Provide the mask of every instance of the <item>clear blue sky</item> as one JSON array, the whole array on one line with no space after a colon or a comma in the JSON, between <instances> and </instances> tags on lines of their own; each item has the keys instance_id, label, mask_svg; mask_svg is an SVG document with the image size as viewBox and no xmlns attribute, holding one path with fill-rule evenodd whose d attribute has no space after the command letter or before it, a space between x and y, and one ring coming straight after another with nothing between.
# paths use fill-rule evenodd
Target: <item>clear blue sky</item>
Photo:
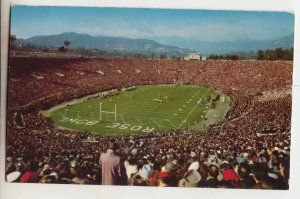
<instances>
[{"instance_id":1,"label":"clear blue sky","mask_svg":"<svg viewBox=\"0 0 300 199\"><path fill-rule=\"evenodd\" d=\"M206 41L219 40L223 40L266 39L271 39L283 37L294 32L294 15L289 13L281 12L254 12L232 11L185 10L151 9L100 8L70 7L58 7L20 6L13 6L11 10L11 34L17 35L17 38L27 38L38 35L46 35L57 34L65 32L72 32L85 33L93 35L116 36L135 38L167 38L174 37L191 39L192 38Z\"/></svg>"}]
</instances>

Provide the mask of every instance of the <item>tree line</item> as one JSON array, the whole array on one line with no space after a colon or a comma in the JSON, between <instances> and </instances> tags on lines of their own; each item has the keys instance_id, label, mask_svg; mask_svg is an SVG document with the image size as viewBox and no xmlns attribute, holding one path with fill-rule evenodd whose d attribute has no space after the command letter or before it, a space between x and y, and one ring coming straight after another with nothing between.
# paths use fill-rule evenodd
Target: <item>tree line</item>
<instances>
[{"instance_id":1,"label":"tree line","mask_svg":"<svg viewBox=\"0 0 300 199\"><path fill-rule=\"evenodd\" d=\"M212 54L208 56L208 59L221 60L245 60L249 59L266 60L281 60L292 61L293 59L294 50L293 48L285 49L279 48L275 48L277 49L269 50L271 49L263 50L258 50L256 53L252 51L247 53L248 52L237 52L230 54L222 55Z\"/></svg>"},{"instance_id":2,"label":"tree line","mask_svg":"<svg viewBox=\"0 0 300 199\"><path fill-rule=\"evenodd\" d=\"M209 55L208 58L208 59L221 60L238 60L241 58L236 54L229 54L223 55L211 54L213 55Z\"/></svg>"},{"instance_id":3,"label":"tree line","mask_svg":"<svg viewBox=\"0 0 300 199\"><path fill-rule=\"evenodd\" d=\"M293 59L294 50L293 48L285 49L279 48L277 48L273 50L266 49L268 50L258 50L257 53L257 60L287 60L292 61Z\"/></svg>"}]
</instances>

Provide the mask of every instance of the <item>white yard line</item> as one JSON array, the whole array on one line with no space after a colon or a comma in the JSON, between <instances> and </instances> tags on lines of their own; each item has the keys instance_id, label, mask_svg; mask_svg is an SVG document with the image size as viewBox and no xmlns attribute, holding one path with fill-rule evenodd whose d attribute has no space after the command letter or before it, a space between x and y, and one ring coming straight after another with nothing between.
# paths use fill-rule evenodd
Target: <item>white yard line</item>
<instances>
[{"instance_id":1,"label":"white yard line","mask_svg":"<svg viewBox=\"0 0 300 199\"><path fill-rule=\"evenodd\" d=\"M185 122L188 118L193 112L197 107L198 105L197 103L185 118L181 123L179 127L180 129L181 127L184 123L184 120Z\"/></svg>"},{"instance_id":2,"label":"white yard line","mask_svg":"<svg viewBox=\"0 0 300 199\"><path fill-rule=\"evenodd\" d=\"M66 117L68 109L65 109L65 111L63 117Z\"/></svg>"},{"instance_id":3,"label":"white yard line","mask_svg":"<svg viewBox=\"0 0 300 199\"><path fill-rule=\"evenodd\" d=\"M121 114L119 114L121 118L121 120L124 122L122 123L126 123L126 122Z\"/></svg>"},{"instance_id":4,"label":"white yard line","mask_svg":"<svg viewBox=\"0 0 300 199\"><path fill-rule=\"evenodd\" d=\"M179 127L180 129L184 123L184 121L187 121L188 117L191 115L198 105L197 102L196 104L193 108L181 123ZM208 89L205 93L205 94L202 95L202 97L206 95L207 94L209 90Z\"/></svg>"},{"instance_id":5,"label":"white yard line","mask_svg":"<svg viewBox=\"0 0 300 199\"><path fill-rule=\"evenodd\" d=\"M143 125L139 119L137 119L139 118L135 116L136 119L140 125Z\"/></svg>"},{"instance_id":6,"label":"white yard line","mask_svg":"<svg viewBox=\"0 0 300 199\"><path fill-rule=\"evenodd\" d=\"M166 121L172 125L174 128L175 126L175 129L179 128L169 120L166 119L165 121Z\"/></svg>"},{"instance_id":7,"label":"white yard line","mask_svg":"<svg viewBox=\"0 0 300 199\"><path fill-rule=\"evenodd\" d=\"M159 127L162 127L152 118L150 118L150 119L153 123Z\"/></svg>"}]
</instances>

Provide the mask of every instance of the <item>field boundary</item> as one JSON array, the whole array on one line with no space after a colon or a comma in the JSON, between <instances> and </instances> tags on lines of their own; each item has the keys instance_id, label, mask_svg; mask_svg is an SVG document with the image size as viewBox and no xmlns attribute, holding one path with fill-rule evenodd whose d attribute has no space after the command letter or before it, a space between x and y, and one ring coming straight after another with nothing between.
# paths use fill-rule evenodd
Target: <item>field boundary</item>
<instances>
[{"instance_id":1,"label":"field boundary","mask_svg":"<svg viewBox=\"0 0 300 199\"><path fill-rule=\"evenodd\" d=\"M119 134L130 133L131 129L136 132L138 130L148 131L150 129L156 132L164 131L170 129L179 129L186 128L188 129L202 121L207 113L208 103L211 103L210 99L220 91L210 90L213 88L204 87L200 85L184 85L179 87L173 84L161 84L157 85L144 85L137 87L138 89L132 93L128 93L123 87L118 96L112 95L112 98L100 97L94 97L105 93L109 94L111 91L99 92L59 104L45 111L40 112L46 117L51 117L57 128L66 128L78 131L85 129L84 131L95 132L106 134L115 134L114 131L123 130ZM105 114L101 117L105 118L101 122L98 115L101 114L96 112L98 100L104 99L103 104L108 103L107 109L114 103L120 104L121 108L117 115L118 120L112 121L110 117ZM150 103L151 99L157 95L157 93L164 93L166 90L166 96L169 96L172 102L172 96L175 101L168 106L161 104ZM155 89L148 92L147 87L143 88L143 86L148 86L152 89L156 87L178 87L175 90L162 88L157 91ZM75 105L89 99L93 100L90 105L77 105L69 109L68 106ZM137 101L136 100L143 100L145 104L141 103L138 109L133 109L129 108ZM183 94L179 95L175 92L180 92L180 89L184 89L184 87L189 87L192 89L186 91L188 95ZM199 106L199 114L191 116ZM64 109L62 111L52 114L54 112L59 109ZM127 101L125 104L119 103L123 100ZM201 99L203 99L204 104L199 104ZM138 93L141 91L145 92L150 94ZM165 108L162 109L158 108L161 106ZM162 110L157 112L156 110ZM215 119L209 119L212 121ZM133 93L135 92L140 94Z\"/></svg>"}]
</instances>

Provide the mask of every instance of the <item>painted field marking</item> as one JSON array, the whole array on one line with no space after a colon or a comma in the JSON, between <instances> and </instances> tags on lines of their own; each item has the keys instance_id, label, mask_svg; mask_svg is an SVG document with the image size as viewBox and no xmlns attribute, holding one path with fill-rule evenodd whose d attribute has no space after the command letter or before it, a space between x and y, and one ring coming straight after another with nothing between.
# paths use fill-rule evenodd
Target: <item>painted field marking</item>
<instances>
[{"instance_id":1,"label":"painted field marking","mask_svg":"<svg viewBox=\"0 0 300 199\"><path fill-rule=\"evenodd\" d=\"M152 122L147 115L144 114L147 118L144 118L144 116L140 117L139 115L138 117L135 117L135 115L139 114L139 113L144 113L139 110L134 111L135 112L135 115L131 115L132 124L138 122L138 124L142 124L143 121L143 124L147 124L147 120L151 123L153 122L156 126L161 127L164 126L166 121L164 122L164 118L156 118L156 117L152 117ZM167 123L170 124L170 125L167 125L171 127L171 125L172 125L172 127L175 127L177 124L180 123L180 122L173 122L173 120L170 119L170 118L174 118L174 121L178 121L178 115L182 115L184 117L184 115L188 114L186 118L190 117L190 116L192 113L190 113L191 111L185 110L185 108L182 108L182 111L177 113L175 112L171 113L163 113L166 116L166 114L170 114L169 116L171 117L169 118L170 120L168 121ZM80 115L79 115L81 119L83 115L84 117L88 116L89 118L92 117L92 120L96 116L95 113L93 113L90 111L90 109L85 109L84 111L83 110L78 110L76 111L75 109L74 111L73 110L71 115L72 115L76 117L76 112L78 114L78 111ZM194 96L191 96L192 99L186 100L189 101L187 102L187 105L183 104L182 107L187 107L189 103L193 104L193 102L191 102L191 100L194 101L195 99ZM120 114L120 119L122 119L124 123L130 124L124 120L124 116ZM65 110L65 115L70 115L70 110ZM147 110L149 110L150 115L151 114L151 111L149 110L149 108L148 108L150 105L149 104L146 104L147 106L145 108L147 108ZM110 118L106 113L104 118L106 118L108 120L108 118ZM180 125L183 126L183 123L186 122L185 120L181 122L181 124ZM84 113L89 113L89 116ZM177 108L179 112L180 107ZM64 112L60 113L62 115L64 114ZM129 118L126 117L128 120ZM172 124L169 123L171 122ZM131 98L132 96L130 96ZM89 106L88 108L90 108ZM87 110L89 110L88 112ZM193 112L194 110L192 110ZM152 105L152 103L151 104Z\"/></svg>"},{"instance_id":2,"label":"painted field marking","mask_svg":"<svg viewBox=\"0 0 300 199\"><path fill-rule=\"evenodd\" d=\"M121 120L124 122L122 123L126 123L126 122L121 114L119 114L121 118Z\"/></svg>"},{"instance_id":3,"label":"painted field marking","mask_svg":"<svg viewBox=\"0 0 300 199\"><path fill-rule=\"evenodd\" d=\"M63 117L66 117L68 109L65 109L65 111Z\"/></svg>"},{"instance_id":4,"label":"painted field marking","mask_svg":"<svg viewBox=\"0 0 300 199\"><path fill-rule=\"evenodd\" d=\"M152 118L150 118L150 119L153 123L159 127L162 127Z\"/></svg>"},{"instance_id":5,"label":"painted field marking","mask_svg":"<svg viewBox=\"0 0 300 199\"><path fill-rule=\"evenodd\" d=\"M140 125L143 125L139 119L137 119L139 118L135 116L136 119Z\"/></svg>"},{"instance_id":6,"label":"painted field marking","mask_svg":"<svg viewBox=\"0 0 300 199\"><path fill-rule=\"evenodd\" d=\"M186 121L188 118L197 107L197 103L189 113L181 123L179 127L180 129L181 127L182 126L184 122L183 121Z\"/></svg>"},{"instance_id":7,"label":"painted field marking","mask_svg":"<svg viewBox=\"0 0 300 199\"><path fill-rule=\"evenodd\" d=\"M167 119L164 121L166 121L174 127L175 127L175 129L179 128L169 120Z\"/></svg>"},{"instance_id":8,"label":"painted field marking","mask_svg":"<svg viewBox=\"0 0 300 199\"><path fill-rule=\"evenodd\" d=\"M198 104L196 102L196 104L186 117L181 123L179 127L180 128L181 128L185 120L186 121L187 120L189 116L193 113L193 111L197 108ZM207 91L206 91L205 95L204 93L202 97L206 95L207 94L209 90Z\"/></svg>"}]
</instances>

